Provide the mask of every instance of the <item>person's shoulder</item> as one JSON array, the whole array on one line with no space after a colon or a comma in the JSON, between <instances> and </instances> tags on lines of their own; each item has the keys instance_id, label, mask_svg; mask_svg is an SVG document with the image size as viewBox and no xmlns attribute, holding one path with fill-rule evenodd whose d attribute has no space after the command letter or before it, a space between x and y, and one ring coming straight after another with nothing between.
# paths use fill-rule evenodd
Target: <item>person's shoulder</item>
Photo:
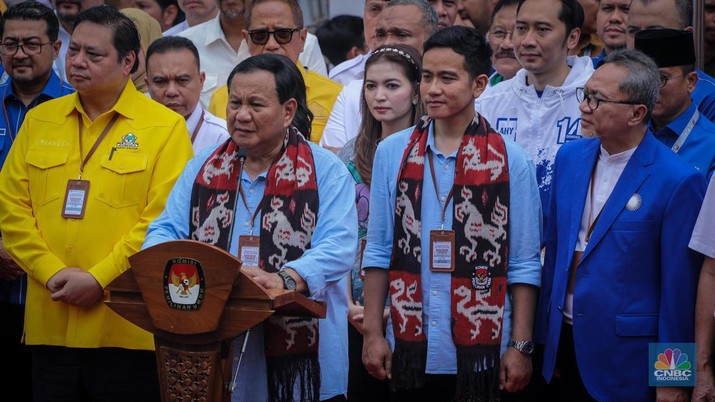
<instances>
[{"instance_id":1,"label":"person's shoulder","mask_svg":"<svg viewBox=\"0 0 715 402\"><path fill-rule=\"evenodd\" d=\"M406 146L408 142L411 135L415 128L415 126L411 126L400 131L394 133L381 140L378 145L378 149L390 150L394 150L396 149L402 151Z\"/></svg>"},{"instance_id":2,"label":"person's shoulder","mask_svg":"<svg viewBox=\"0 0 715 402\"><path fill-rule=\"evenodd\" d=\"M568 141L561 145L558 150L556 156L556 161L562 163L575 159L577 163L582 163L581 159L586 149L596 149L600 147L600 141L596 138L581 138L576 140Z\"/></svg>"},{"instance_id":3,"label":"person's shoulder","mask_svg":"<svg viewBox=\"0 0 715 402\"><path fill-rule=\"evenodd\" d=\"M346 60L335 66L331 69L329 73L329 77L337 81L336 78L346 74L347 82L351 81L355 78L356 72L352 72L356 69L360 70L360 66L364 64L367 58L367 54L362 54L364 55L359 55L351 59Z\"/></svg>"},{"instance_id":4,"label":"person's shoulder","mask_svg":"<svg viewBox=\"0 0 715 402\"><path fill-rule=\"evenodd\" d=\"M129 100L134 105L134 116L131 116L134 124L141 125L161 127L171 127L176 125L178 121L183 121L184 117L147 96L137 91L136 91Z\"/></svg>"},{"instance_id":5,"label":"person's shoulder","mask_svg":"<svg viewBox=\"0 0 715 402\"><path fill-rule=\"evenodd\" d=\"M223 118L218 117L206 110L204 110L204 121L209 124L221 127L225 132L227 125L226 120L222 119Z\"/></svg>"},{"instance_id":6,"label":"person's shoulder","mask_svg":"<svg viewBox=\"0 0 715 402\"><path fill-rule=\"evenodd\" d=\"M338 157L335 153L316 144L311 142L308 142L312 152L314 161L317 169L320 169L325 172L330 172L337 175L346 174L348 173L343 162Z\"/></svg>"},{"instance_id":7,"label":"person's shoulder","mask_svg":"<svg viewBox=\"0 0 715 402\"><path fill-rule=\"evenodd\" d=\"M313 87L320 88L321 91L326 92L331 92L336 94L336 97L344 87L342 85L317 72L308 70L306 73L307 81L310 81L310 86Z\"/></svg>"},{"instance_id":8,"label":"person's shoulder","mask_svg":"<svg viewBox=\"0 0 715 402\"><path fill-rule=\"evenodd\" d=\"M712 87L715 88L715 78L709 75L705 72L703 70L697 69L696 69L696 71L698 75L698 80L708 84Z\"/></svg>"},{"instance_id":9,"label":"person's shoulder","mask_svg":"<svg viewBox=\"0 0 715 402\"><path fill-rule=\"evenodd\" d=\"M491 100L495 98L504 99L512 99L519 100L518 91L520 86L520 80L524 81L525 70L522 69L513 77L507 80L502 81L496 85L490 86L476 99L477 103L483 103L488 100ZM492 103L492 106L498 108L502 103Z\"/></svg>"},{"instance_id":10,"label":"person's shoulder","mask_svg":"<svg viewBox=\"0 0 715 402\"><path fill-rule=\"evenodd\" d=\"M571 66L571 70L568 75L562 87L572 87L584 85L595 71L594 69L593 62L589 56L568 56L567 61L568 65Z\"/></svg>"},{"instance_id":11,"label":"person's shoulder","mask_svg":"<svg viewBox=\"0 0 715 402\"><path fill-rule=\"evenodd\" d=\"M28 111L25 119L26 121L30 120L59 123L65 121L70 112L74 107L77 101L75 92L68 93L70 94L51 99L37 105Z\"/></svg>"},{"instance_id":12,"label":"person's shoulder","mask_svg":"<svg viewBox=\"0 0 715 402\"><path fill-rule=\"evenodd\" d=\"M656 139L651 133L647 133L646 136L639 146L653 147L652 163L656 168L658 178L663 179L671 178L675 180L679 180L694 173L700 174L693 164L674 152L667 146ZM649 162L647 153L642 153L637 149L633 156L641 160L645 163Z\"/></svg>"},{"instance_id":13,"label":"person's shoulder","mask_svg":"<svg viewBox=\"0 0 715 402\"><path fill-rule=\"evenodd\" d=\"M177 36L181 36L192 40L197 47L201 44L203 44L208 38L206 34L213 30L216 23L215 18L204 22L188 28L180 32L176 33Z\"/></svg>"}]
</instances>

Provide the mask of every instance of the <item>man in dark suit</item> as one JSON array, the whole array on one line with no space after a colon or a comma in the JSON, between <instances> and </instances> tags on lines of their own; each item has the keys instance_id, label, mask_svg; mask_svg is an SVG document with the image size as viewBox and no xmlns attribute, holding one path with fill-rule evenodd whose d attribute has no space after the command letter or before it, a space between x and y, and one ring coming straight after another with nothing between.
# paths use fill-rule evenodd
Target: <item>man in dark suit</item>
<instances>
[{"instance_id":1,"label":"man in dark suit","mask_svg":"<svg viewBox=\"0 0 715 402\"><path fill-rule=\"evenodd\" d=\"M648 358L648 344L658 342L692 342L695 298L700 261L687 245L706 187L704 176L658 141L647 130L647 124L658 97L660 78L655 63L638 51L620 50L609 55L578 94L582 116L581 126L585 139L565 144L557 154L546 237L546 253L536 332L537 340L545 343L543 374L548 382L559 372L564 400L645 401L657 401L686 401L687 388L648 387L653 364Z\"/></svg>"}]
</instances>

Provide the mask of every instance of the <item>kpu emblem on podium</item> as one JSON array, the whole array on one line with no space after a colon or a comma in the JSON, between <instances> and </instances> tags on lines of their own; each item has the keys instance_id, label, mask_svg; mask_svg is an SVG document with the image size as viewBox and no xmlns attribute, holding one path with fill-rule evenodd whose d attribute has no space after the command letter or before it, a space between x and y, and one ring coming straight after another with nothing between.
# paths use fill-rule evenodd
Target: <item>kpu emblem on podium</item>
<instances>
[{"instance_id":1,"label":"kpu emblem on podium","mask_svg":"<svg viewBox=\"0 0 715 402\"><path fill-rule=\"evenodd\" d=\"M197 310L201 307L204 297L205 288L204 273L199 261L189 258L172 258L167 261L164 273L164 293L167 304L173 309L184 310Z\"/></svg>"}]
</instances>

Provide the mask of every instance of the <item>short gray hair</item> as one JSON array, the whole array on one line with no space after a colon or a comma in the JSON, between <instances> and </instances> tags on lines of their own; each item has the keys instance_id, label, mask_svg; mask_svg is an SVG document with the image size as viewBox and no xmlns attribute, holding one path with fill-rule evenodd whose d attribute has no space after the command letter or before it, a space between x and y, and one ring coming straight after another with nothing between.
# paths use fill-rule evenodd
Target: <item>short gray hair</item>
<instances>
[{"instance_id":1,"label":"short gray hair","mask_svg":"<svg viewBox=\"0 0 715 402\"><path fill-rule=\"evenodd\" d=\"M619 90L627 95L629 101L635 102L645 105L648 109L645 122L649 121L651 117L653 109L658 99L661 86L660 74L656 63L648 56L638 50L628 49L622 49L613 52L604 58L603 64L614 64L628 70L628 74L619 84Z\"/></svg>"},{"instance_id":2,"label":"short gray hair","mask_svg":"<svg viewBox=\"0 0 715 402\"><path fill-rule=\"evenodd\" d=\"M437 30L438 24L438 16L432 5L426 0L390 0L385 7L386 8L399 5L413 5L419 8L422 16L422 24L425 30L425 37L429 37Z\"/></svg>"}]
</instances>

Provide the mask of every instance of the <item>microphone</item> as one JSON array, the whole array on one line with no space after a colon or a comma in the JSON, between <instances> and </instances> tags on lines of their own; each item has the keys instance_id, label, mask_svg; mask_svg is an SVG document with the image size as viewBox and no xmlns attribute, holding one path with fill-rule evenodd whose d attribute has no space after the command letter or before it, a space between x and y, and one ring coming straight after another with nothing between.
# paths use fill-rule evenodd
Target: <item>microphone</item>
<instances>
[{"instance_id":1,"label":"microphone","mask_svg":"<svg viewBox=\"0 0 715 402\"><path fill-rule=\"evenodd\" d=\"M242 165L244 163L247 157L248 150L247 152L246 148L240 148L238 152L238 157Z\"/></svg>"}]
</instances>

